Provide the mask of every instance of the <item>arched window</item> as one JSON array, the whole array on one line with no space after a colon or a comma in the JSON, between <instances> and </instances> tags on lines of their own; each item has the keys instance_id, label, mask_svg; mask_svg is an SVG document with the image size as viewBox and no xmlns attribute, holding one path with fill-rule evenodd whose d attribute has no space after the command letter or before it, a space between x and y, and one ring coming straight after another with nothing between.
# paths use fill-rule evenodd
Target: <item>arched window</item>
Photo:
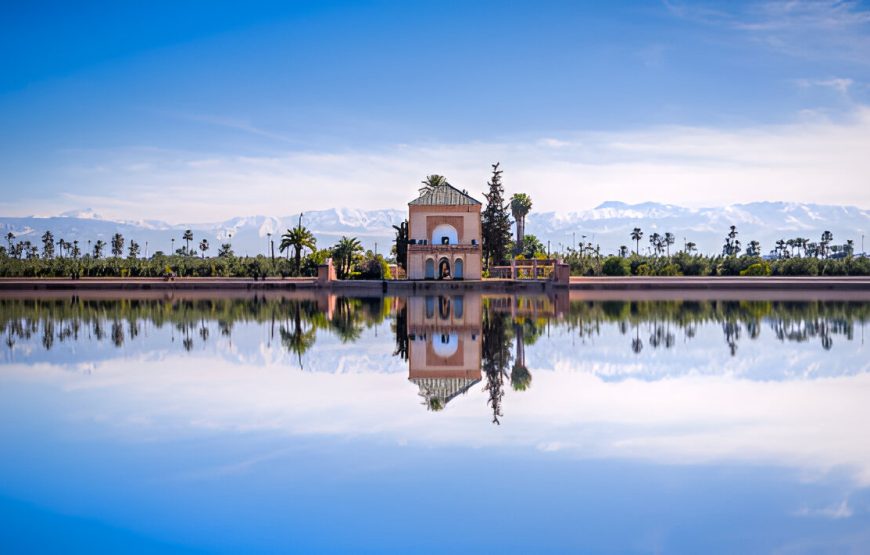
<instances>
[{"instance_id":1,"label":"arched window","mask_svg":"<svg viewBox=\"0 0 870 555\"><path fill-rule=\"evenodd\" d=\"M425 279L435 279L435 264L433 259L430 258L425 261L425 273L424 275Z\"/></svg>"},{"instance_id":2,"label":"arched window","mask_svg":"<svg viewBox=\"0 0 870 555\"><path fill-rule=\"evenodd\" d=\"M446 224L440 224L433 229L431 240L431 244L435 245L446 244L454 245L459 243L457 230L452 225Z\"/></svg>"},{"instance_id":3,"label":"arched window","mask_svg":"<svg viewBox=\"0 0 870 555\"><path fill-rule=\"evenodd\" d=\"M453 274L454 279L463 279L463 274L464 266L462 258L457 258L454 263Z\"/></svg>"}]
</instances>

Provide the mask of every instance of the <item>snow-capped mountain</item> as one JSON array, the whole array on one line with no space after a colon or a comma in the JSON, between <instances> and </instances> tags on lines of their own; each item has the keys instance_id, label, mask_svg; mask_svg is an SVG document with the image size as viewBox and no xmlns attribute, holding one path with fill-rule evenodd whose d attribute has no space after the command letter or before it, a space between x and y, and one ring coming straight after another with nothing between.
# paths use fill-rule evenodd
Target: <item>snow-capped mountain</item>
<instances>
[{"instance_id":1,"label":"snow-capped mountain","mask_svg":"<svg viewBox=\"0 0 870 555\"><path fill-rule=\"evenodd\" d=\"M636 226L645 232L640 247L645 251L650 234L670 232L676 236L676 248L682 247L683 239L696 243L702 252L718 252L730 225L736 225L744 244L753 239L760 241L765 252L772 249L776 240L803 237L818 240L824 230L832 231L835 244L852 239L857 250L861 250L862 235L870 233L870 211L856 207L782 202L761 202L710 208L691 208L650 202L637 204L610 201L590 210L569 213L533 212L527 216L526 232L535 235L554 250L582 240L601 245L603 252L613 252L622 244L634 249L629 233ZM268 253L270 232L277 248L281 233L297 224L300 214L279 217L262 215L237 217L221 222L193 224L174 224L158 221L115 221L102 218L92 210L79 210L52 217L0 217L0 231L4 238L10 230L19 239L26 239L38 245L44 231L51 230L56 239L79 240L81 248L88 249L87 241L108 240L116 232L128 239L134 239L151 254L157 250L166 252L183 244L181 236L185 229L193 230L196 246L202 238L208 240L213 255L220 243L231 242L237 254ZM377 248L380 253L388 252L395 234L394 227L407 217L406 211L391 209L369 211L341 208L303 213L303 224L313 231L320 246L331 246L343 235L358 237L366 248Z\"/></svg>"}]
</instances>

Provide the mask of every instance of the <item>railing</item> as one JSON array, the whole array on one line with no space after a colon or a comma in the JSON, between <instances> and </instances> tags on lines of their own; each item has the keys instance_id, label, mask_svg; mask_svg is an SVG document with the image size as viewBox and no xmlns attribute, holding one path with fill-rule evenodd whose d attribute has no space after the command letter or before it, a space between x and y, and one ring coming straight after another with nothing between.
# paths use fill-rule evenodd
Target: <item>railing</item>
<instances>
[{"instance_id":1,"label":"railing","mask_svg":"<svg viewBox=\"0 0 870 555\"><path fill-rule=\"evenodd\" d=\"M480 244L446 244L434 243L422 244L416 243L418 244L408 244L408 251L423 251L430 252L434 250L441 251L456 251L454 252L463 251L467 252L470 251L477 251L481 249Z\"/></svg>"},{"instance_id":2,"label":"railing","mask_svg":"<svg viewBox=\"0 0 870 555\"><path fill-rule=\"evenodd\" d=\"M488 269L490 278L494 278L524 280L547 280L551 278L556 262L554 259L533 259L529 260L512 260L510 265L492 266Z\"/></svg>"}]
</instances>

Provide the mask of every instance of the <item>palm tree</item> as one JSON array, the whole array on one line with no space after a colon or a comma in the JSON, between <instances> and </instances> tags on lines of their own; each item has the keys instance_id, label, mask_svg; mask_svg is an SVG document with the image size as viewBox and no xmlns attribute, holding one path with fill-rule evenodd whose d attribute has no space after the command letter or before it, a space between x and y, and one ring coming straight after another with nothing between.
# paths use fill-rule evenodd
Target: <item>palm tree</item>
<instances>
[{"instance_id":1,"label":"palm tree","mask_svg":"<svg viewBox=\"0 0 870 555\"><path fill-rule=\"evenodd\" d=\"M207 239L203 238L200 242L199 244L199 248L200 248L202 254L201 255L203 259L205 257L205 253L209 248L209 243Z\"/></svg>"},{"instance_id":2,"label":"palm tree","mask_svg":"<svg viewBox=\"0 0 870 555\"><path fill-rule=\"evenodd\" d=\"M635 250L636 255L639 255L639 242L643 236L643 233L639 227L635 227L631 233L631 239L636 242L636 252Z\"/></svg>"},{"instance_id":3,"label":"palm tree","mask_svg":"<svg viewBox=\"0 0 870 555\"><path fill-rule=\"evenodd\" d=\"M851 239L849 239L844 246L844 249L847 255L847 256L851 257L854 251L854 241Z\"/></svg>"},{"instance_id":4,"label":"palm tree","mask_svg":"<svg viewBox=\"0 0 870 555\"><path fill-rule=\"evenodd\" d=\"M316 247L316 238L307 228L302 225L302 214L300 214L299 221L296 227L292 229L287 229L287 232L282 235L282 240L279 247L280 252L287 251L288 260L291 246L294 250L295 270L297 276L301 274L301 255L304 248L307 248L313 251Z\"/></svg>"},{"instance_id":5,"label":"palm tree","mask_svg":"<svg viewBox=\"0 0 870 555\"><path fill-rule=\"evenodd\" d=\"M136 241L131 239L128 249L128 257L131 259L135 259L139 257L140 251L140 245Z\"/></svg>"},{"instance_id":6,"label":"palm tree","mask_svg":"<svg viewBox=\"0 0 870 555\"><path fill-rule=\"evenodd\" d=\"M122 254L124 245L124 237L119 233L117 233L112 236L111 241L111 248L113 256L118 257Z\"/></svg>"},{"instance_id":7,"label":"palm tree","mask_svg":"<svg viewBox=\"0 0 870 555\"><path fill-rule=\"evenodd\" d=\"M650 245L651 245L657 257L660 254L664 247L663 246L662 236L657 233L653 233L649 238Z\"/></svg>"},{"instance_id":8,"label":"palm tree","mask_svg":"<svg viewBox=\"0 0 870 555\"><path fill-rule=\"evenodd\" d=\"M515 248L515 254L523 253L523 244L525 233L525 218L532 208L532 201L528 194L522 193L517 193L512 196L510 201L511 211L516 223L517 242Z\"/></svg>"},{"instance_id":9,"label":"palm tree","mask_svg":"<svg viewBox=\"0 0 870 555\"><path fill-rule=\"evenodd\" d=\"M437 187L443 185L448 184L446 178L441 175L433 174L428 176L421 182L424 186L419 189L419 193L421 196L433 190Z\"/></svg>"},{"instance_id":10,"label":"palm tree","mask_svg":"<svg viewBox=\"0 0 870 555\"><path fill-rule=\"evenodd\" d=\"M627 257L629 253L629 250L627 246L623 245L619 247L618 255L623 258Z\"/></svg>"},{"instance_id":11,"label":"palm tree","mask_svg":"<svg viewBox=\"0 0 870 555\"><path fill-rule=\"evenodd\" d=\"M723 247L723 254L729 256L737 256L741 249L740 242L737 238L738 232L735 225L731 225L730 230L726 237Z\"/></svg>"},{"instance_id":12,"label":"palm tree","mask_svg":"<svg viewBox=\"0 0 870 555\"><path fill-rule=\"evenodd\" d=\"M697 250L697 248L696 243L692 242L687 242L685 246L685 248L686 252L690 254L695 251Z\"/></svg>"},{"instance_id":13,"label":"palm tree","mask_svg":"<svg viewBox=\"0 0 870 555\"><path fill-rule=\"evenodd\" d=\"M186 254L190 254L190 249L189 245L190 241L194 239L193 235L192 230L188 229L184 231L182 238L186 243Z\"/></svg>"},{"instance_id":14,"label":"palm tree","mask_svg":"<svg viewBox=\"0 0 870 555\"><path fill-rule=\"evenodd\" d=\"M673 234L669 232L666 232L663 240L667 250L667 256L670 257L669 250L670 245L674 244L675 240L675 238Z\"/></svg>"},{"instance_id":15,"label":"palm tree","mask_svg":"<svg viewBox=\"0 0 870 555\"><path fill-rule=\"evenodd\" d=\"M8 232L6 236L9 247L9 248L10 253L13 249L13 242L16 237L14 233L10 231L11 232Z\"/></svg>"},{"instance_id":16,"label":"palm tree","mask_svg":"<svg viewBox=\"0 0 870 555\"><path fill-rule=\"evenodd\" d=\"M831 232L826 230L821 234L820 245L819 243L821 255L823 257L828 257L828 247L832 240L833 240L833 236Z\"/></svg>"},{"instance_id":17,"label":"palm tree","mask_svg":"<svg viewBox=\"0 0 870 555\"><path fill-rule=\"evenodd\" d=\"M103 240L97 240L93 246L93 257L96 259L102 258L101 257L106 244Z\"/></svg>"},{"instance_id":18,"label":"palm tree","mask_svg":"<svg viewBox=\"0 0 870 555\"><path fill-rule=\"evenodd\" d=\"M787 241L781 239L776 241L775 252L777 253L778 257L782 258L786 252L787 246Z\"/></svg>"},{"instance_id":19,"label":"palm tree","mask_svg":"<svg viewBox=\"0 0 870 555\"><path fill-rule=\"evenodd\" d=\"M749 256L759 256L761 251L760 243L756 240L751 240L745 253Z\"/></svg>"},{"instance_id":20,"label":"palm tree","mask_svg":"<svg viewBox=\"0 0 870 555\"><path fill-rule=\"evenodd\" d=\"M336 268L339 279L344 279L351 271L354 257L363 251L362 245L357 238L349 238L343 235L339 242L333 249L333 256L339 262Z\"/></svg>"},{"instance_id":21,"label":"palm tree","mask_svg":"<svg viewBox=\"0 0 870 555\"><path fill-rule=\"evenodd\" d=\"M42 235L43 247L43 253L44 257L48 259L53 258L54 254L54 238L52 233L48 230Z\"/></svg>"}]
</instances>

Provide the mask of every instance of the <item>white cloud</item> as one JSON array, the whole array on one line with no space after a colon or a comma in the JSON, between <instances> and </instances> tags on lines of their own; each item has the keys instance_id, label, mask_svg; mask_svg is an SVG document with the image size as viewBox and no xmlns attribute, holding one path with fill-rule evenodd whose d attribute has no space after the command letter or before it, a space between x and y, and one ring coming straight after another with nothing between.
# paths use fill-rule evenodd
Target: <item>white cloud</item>
<instances>
[{"instance_id":1,"label":"white cloud","mask_svg":"<svg viewBox=\"0 0 870 555\"><path fill-rule=\"evenodd\" d=\"M870 169L870 109L860 106L844 121L832 121L817 114L792 124L725 129L697 127L661 127L615 133L586 132L497 142L404 145L334 152L292 151L273 156L235 156L156 149L134 149L74 153L74 162L58 178L69 185L56 206L65 210L89 206L110 217L161 219L171 221L208 221L249 214L279 215L300 210L324 209L341 206L360 208L400 208L415 194L419 180L430 172L447 175L451 182L481 197L493 161L501 161L507 192L525 191L534 198L536 210L564 212L589 208L606 200L642 201L649 200L694 206L765 200L785 200L870 206L870 189L865 181ZM45 203L35 200L17 202L12 211L18 215L46 212ZM839 80L829 86L848 86Z\"/></svg>"}]
</instances>

